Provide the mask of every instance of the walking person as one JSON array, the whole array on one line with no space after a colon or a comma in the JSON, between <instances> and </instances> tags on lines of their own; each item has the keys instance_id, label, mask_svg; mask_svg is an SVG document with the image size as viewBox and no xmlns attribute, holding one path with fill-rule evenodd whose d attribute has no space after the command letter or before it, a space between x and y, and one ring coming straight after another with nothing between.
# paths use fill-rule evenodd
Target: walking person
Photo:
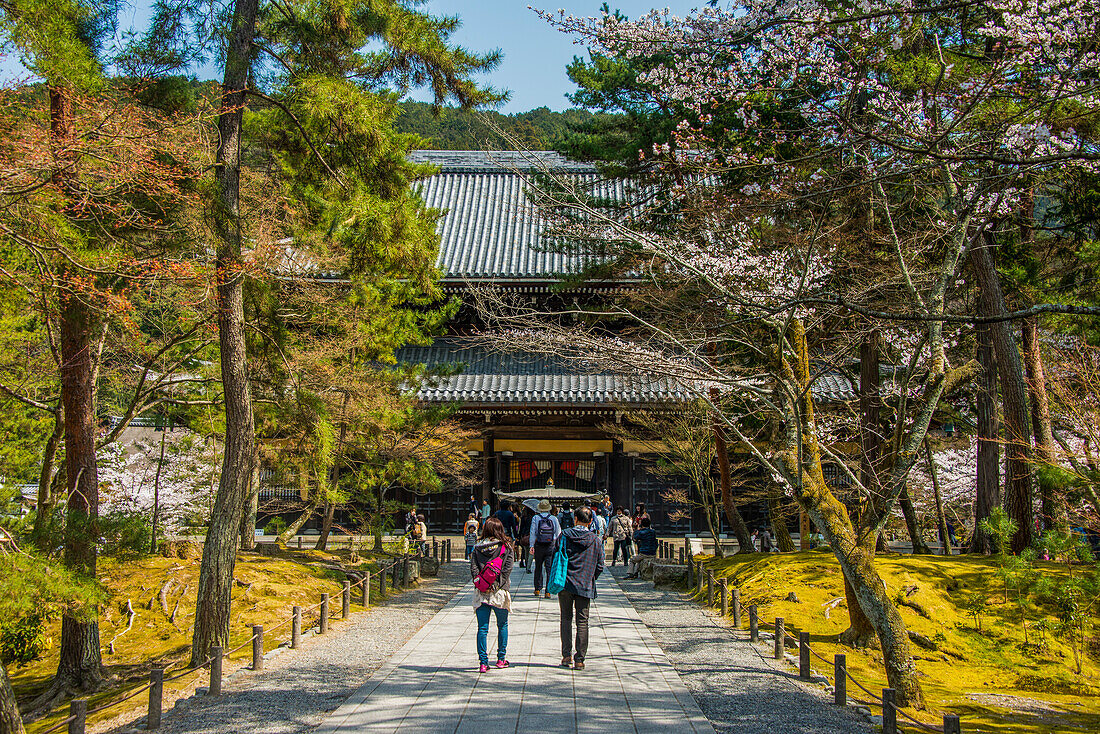
<instances>
[{"instance_id":1,"label":"walking person","mask_svg":"<svg viewBox=\"0 0 1100 734\"><path fill-rule=\"evenodd\" d=\"M508 618L511 605L510 576L514 561L514 550L501 522L496 518L490 518L486 522L470 557L470 572L475 585L473 606L478 624L476 639L476 648L479 660L479 672L484 673L489 671L488 642L488 633L490 617L495 615L497 626L497 659L494 667L501 669L510 667L506 657L508 634Z\"/></svg>"},{"instance_id":2,"label":"walking person","mask_svg":"<svg viewBox=\"0 0 1100 734\"><path fill-rule=\"evenodd\" d=\"M613 553L611 565L614 566L621 550L623 566L627 565L630 557L632 526L631 520L626 514L624 508L618 507L609 524L609 533L613 541Z\"/></svg>"},{"instance_id":3,"label":"walking person","mask_svg":"<svg viewBox=\"0 0 1100 734\"><path fill-rule=\"evenodd\" d=\"M604 569L604 557L602 541L590 529L593 518L591 510L583 506L574 511L574 526L562 532L568 564L564 589L558 595L561 618L562 667L584 670L588 646L590 603L596 596L596 580ZM574 641L573 632L574 620L576 625L576 635Z\"/></svg>"},{"instance_id":4,"label":"walking person","mask_svg":"<svg viewBox=\"0 0 1100 734\"><path fill-rule=\"evenodd\" d=\"M487 500L483 502L480 511L480 516L482 527L490 517L491 513L491 509L488 501Z\"/></svg>"},{"instance_id":5,"label":"walking person","mask_svg":"<svg viewBox=\"0 0 1100 734\"><path fill-rule=\"evenodd\" d=\"M534 593L537 598L543 593L548 599L551 595L544 591L545 587L544 582L549 575L549 569L553 556L555 545L562 532L558 518L550 512L551 508L550 502L544 499L540 501L537 507L539 512L532 517L529 530L529 546L530 554L534 561Z\"/></svg>"},{"instance_id":6,"label":"walking person","mask_svg":"<svg viewBox=\"0 0 1100 734\"><path fill-rule=\"evenodd\" d=\"M646 517L641 520L641 527L633 535L633 539L638 552L630 558L629 571L626 577L632 579L637 578L639 574L639 565L644 558L655 558L657 551L657 534L651 527L650 518Z\"/></svg>"},{"instance_id":7,"label":"walking person","mask_svg":"<svg viewBox=\"0 0 1100 734\"><path fill-rule=\"evenodd\" d=\"M511 511L511 501L505 500L500 503L500 509L492 516L501 521L505 532L510 541L514 542L519 537L519 524L515 514Z\"/></svg>"},{"instance_id":8,"label":"walking person","mask_svg":"<svg viewBox=\"0 0 1100 734\"><path fill-rule=\"evenodd\" d=\"M642 519L650 519L649 515L646 511L645 505L642 503L637 503L632 519L632 524L634 532L642 528Z\"/></svg>"},{"instance_id":9,"label":"walking person","mask_svg":"<svg viewBox=\"0 0 1100 734\"><path fill-rule=\"evenodd\" d=\"M760 551L766 553L772 553L774 548L771 533L766 527L760 529L759 537L760 541Z\"/></svg>"},{"instance_id":10,"label":"walking person","mask_svg":"<svg viewBox=\"0 0 1100 734\"><path fill-rule=\"evenodd\" d=\"M469 559L471 554L478 539L479 523L475 512L471 512L464 526L463 531L465 546L465 558Z\"/></svg>"}]
</instances>

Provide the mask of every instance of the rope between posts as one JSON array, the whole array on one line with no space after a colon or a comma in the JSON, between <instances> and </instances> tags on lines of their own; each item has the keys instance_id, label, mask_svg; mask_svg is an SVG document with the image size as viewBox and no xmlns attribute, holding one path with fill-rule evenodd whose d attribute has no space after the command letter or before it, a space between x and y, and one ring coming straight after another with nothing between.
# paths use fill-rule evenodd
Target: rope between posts
<instances>
[{"instance_id":1,"label":"rope between posts","mask_svg":"<svg viewBox=\"0 0 1100 734\"><path fill-rule=\"evenodd\" d=\"M74 716L70 716L57 724L41 733L42 734L49 734L62 728L68 725L72 721L77 717Z\"/></svg>"},{"instance_id":2,"label":"rope between posts","mask_svg":"<svg viewBox=\"0 0 1100 734\"><path fill-rule=\"evenodd\" d=\"M245 642L237 647L232 649L228 651L223 652L223 658L227 658L231 654L242 649L252 643L256 639L256 635L254 632Z\"/></svg>"},{"instance_id":3,"label":"rope between posts","mask_svg":"<svg viewBox=\"0 0 1100 734\"><path fill-rule=\"evenodd\" d=\"M279 629L293 621L293 616L284 621L268 629L265 629L265 634L272 632Z\"/></svg>"},{"instance_id":4,"label":"rope between posts","mask_svg":"<svg viewBox=\"0 0 1100 734\"><path fill-rule=\"evenodd\" d=\"M152 684L147 684L137 690L118 700L87 711L86 715L97 713L111 707L122 703L143 693L152 687Z\"/></svg>"},{"instance_id":5,"label":"rope between posts","mask_svg":"<svg viewBox=\"0 0 1100 734\"><path fill-rule=\"evenodd\" d=\"M937 732L941 732L941 729L917 720L895 704L891 704L891 706L895 712L900 714L914 724L928 731Z\"/></svg>"},{"instance_id":6,"label":"rope between posts","mask_svg":"<svg viewBox=\"0 0 1100 734\"><path fill-rule=\"evenodd\" d=\"M172 677L164 679L162 683L166 683L174 681L199 670L203 669L208 666L213 659L212 657L208 657L204 662L197 666L188 669Z\"/></svg>"}]
</instances>

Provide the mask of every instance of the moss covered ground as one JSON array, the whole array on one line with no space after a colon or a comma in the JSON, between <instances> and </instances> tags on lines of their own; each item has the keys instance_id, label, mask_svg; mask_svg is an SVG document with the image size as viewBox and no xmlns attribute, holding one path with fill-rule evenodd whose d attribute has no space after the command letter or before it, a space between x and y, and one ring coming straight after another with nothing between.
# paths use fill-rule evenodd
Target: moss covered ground
<instances>
[{"instance_id":1,"label":"moss covered ground","mask_svg":"<svg viewBox=\"0 0 1100 734\"><path fill-rule=\"evenodd\" d=\"M1092 619L1080 676L1076 674L1071 647L1042 627L1056 626L1048 611L1032 606L1022 613L1015 604L1007 604L995 558L892 555L875 560L891 596L902 602L899 608L909 630L923 636L935 649L912 646L929 710L906 712L927 723L941 724L943 711L961 715L964 731L1004 734L1077 731L1100 732L1100 640L1096 632L1100 619ZM757 604L762 629L770 626L776 617L783 617L789 634L810 633L810 648L830 662L835 653L845 653L850 674L873 692L887 686L881 656L877 649L857 650L838 644L837 636L849 626L841 572L834 556L828 549L787 554L756 554L720 559L702 557L718 577L727 576L730 589L739 587L743 606ZM1043 574L1065 574L1065 566L1039 561L1036 568ZM812 667L832 680L832 666L812 657ZM863 699L871 698L849 682L848 696ZM1024 621L1028 626L1027 643L1024 638ZM787 600L792 591L798 601ZM741 623L748 628L747 613Z\"/></svg>"},{"instance_id":2,"label":"moss covered ground","mask_svg":"<svg viewBox=\"0 0 1100 734\"><path fill-rule=\"evenodd\" d=\"M166 678L187 668L193 624L199 563L198 558L165 558L157 556L122 562L112 559L100 560L98 577L111 599L100 613L100 630L103 659L108 679L102 692L90 696L89 709L113 702L146 684L152 666L167 666ZM251 637L251 624L263 624L266 651L290 640L291 606L311 607L319 603L322 593L330 593L331 614L339 615L344 574L327 566L372 570L388 562L388 558L350 558L348 552L284 551L273 557L241 552L236 565L231 621L231 648L246 643ZM59 619L50 620L48 630L52 644L41 658L23 667L8 667L19 702L28 701L48 686L58 663ZM166 702L188 694L197 686L207 686L206 672L195 672L165 686ZM133 709L131 716L142 713L147 698L143 694L120 706L89 717L89 724L101 723ZM251 646L247 644L225 662L225 674L251 662ZM68 707L28 726L28 734L48 729L66 716ZM303 612L303 632L318 623L318 611ZM116 638L129 624L128 603L135 613L132 628ZM377 582L372 582L371 604L379 602ZM353 612L361 609L357 589L353 591ZM161 602L162 590L170 583Z\"/></svg>"}]
</instances>

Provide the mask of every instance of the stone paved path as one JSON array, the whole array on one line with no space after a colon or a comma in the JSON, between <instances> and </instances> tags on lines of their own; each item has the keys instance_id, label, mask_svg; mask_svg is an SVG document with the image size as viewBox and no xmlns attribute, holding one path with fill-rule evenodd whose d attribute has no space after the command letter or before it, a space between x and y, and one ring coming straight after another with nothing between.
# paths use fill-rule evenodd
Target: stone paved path
<instances>
[{"instance_id":1,"label":"stone paved path","mask_svg":"<svg viewBox=\"0 0 1100 734\"><path fill-rule=\"evenodd\" d=\"M695 701L641 619L610 575L600 580L599 597L592 607L590 644L586 670L577 672L560 668L559 617L557 600L532 597L529 576L518 567L512 576L514 597L507 656L513 667L480 675L476 672L475 619L471 605L473 590L469 584L317 730L317 734L349 734L361 732L416 732L420 734L458 734L466 732L629 732L644 733L714 732ZM495 622L490 625L490 643L495 642Z\"/></svg>"}]
</instances>

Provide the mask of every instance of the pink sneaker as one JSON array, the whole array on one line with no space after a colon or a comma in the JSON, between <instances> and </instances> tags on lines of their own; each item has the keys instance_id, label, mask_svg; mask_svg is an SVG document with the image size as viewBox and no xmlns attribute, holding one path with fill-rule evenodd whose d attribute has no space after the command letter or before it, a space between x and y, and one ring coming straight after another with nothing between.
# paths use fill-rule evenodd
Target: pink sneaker
<instances>
[{"instance_id":1,"label":"pink sneaker","mask_svg":"<svg viewBox=\"0 0 1100 734\"><path fill-rule=\"evenodd\" d=\"M485 673L489 671L489 666L486 664L481 664L479 669L479 673Z\"/></svg>"},{"instance_id":2,"label":"pink sneaker","mask_svg":"<svg viewBox=\"0 0 1100 734\"><path fill-rule=\"evenodd\" d=\"M495 664L495 668L501 669L508 668L510 664L507 660L500 659Z\"/></svg>"}]
</instances>

